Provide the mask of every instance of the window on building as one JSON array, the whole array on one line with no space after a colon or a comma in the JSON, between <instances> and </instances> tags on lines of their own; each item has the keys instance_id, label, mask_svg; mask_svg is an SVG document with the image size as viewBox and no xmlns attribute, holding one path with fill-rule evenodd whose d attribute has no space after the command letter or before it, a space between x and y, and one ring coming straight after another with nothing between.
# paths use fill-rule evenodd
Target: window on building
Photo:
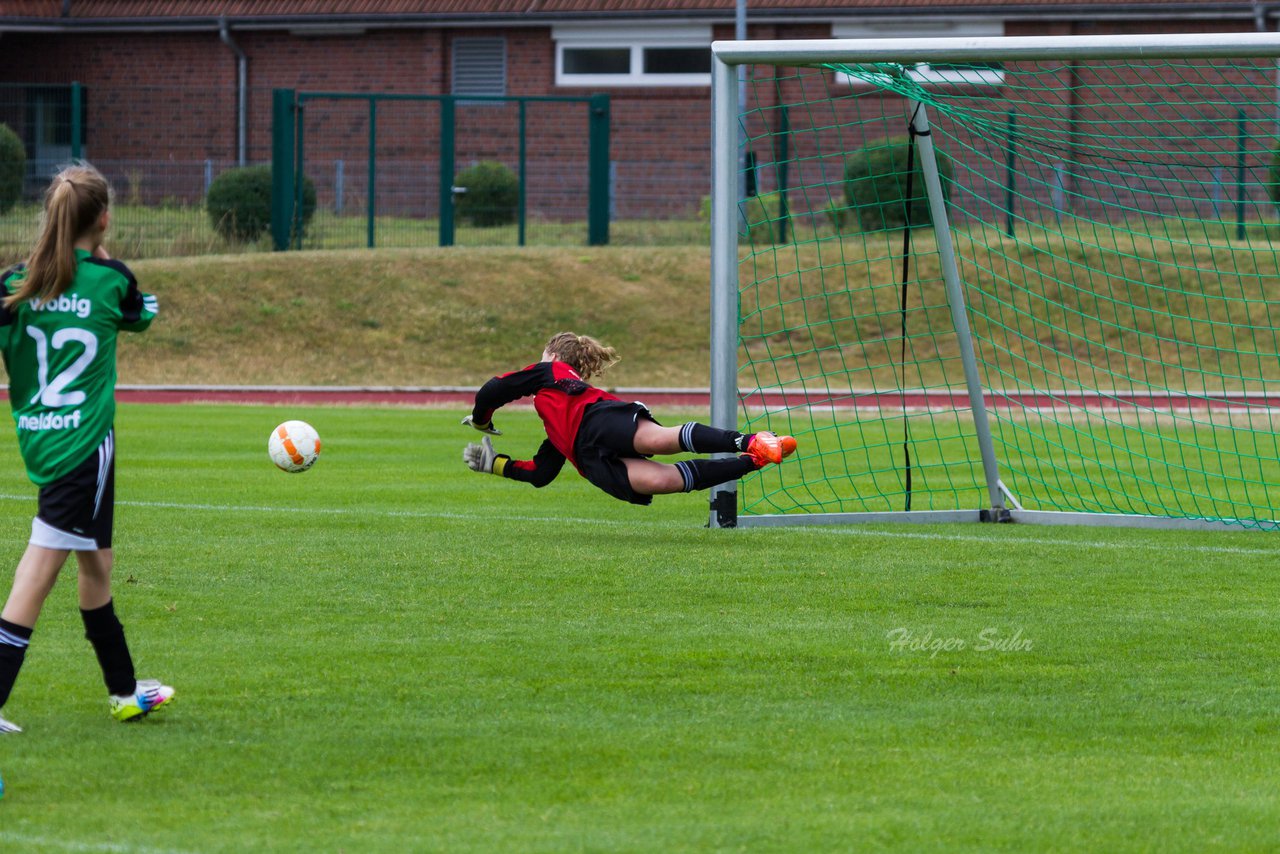
<instances>
[{"instance_id":1,"label":"window on building","mask_svg":"<svg viewBox=\"0 0 1280 854\"><path fill-rule=\"evenodd\" d=\"M709 48L671 47L655 47L653 48L643 48L643 73L647 75L678 74L709 74L711 57Z\"/></svg>"},{"instance_id":2,"label":"window on building","mask_svg":"<svg viewBox=\"0 0 1280 854\"><path fill-rule=\"evenodd\" d=\"M500 37L464 37L453 40L452 94L459 96L506 96L506 40Z\"/></svg>"},{"instance_id":3,"label":"window on building","mask_svg":"<svg viewBox=\"0 0 1280 854\"><path fill-rule=\"evenodd\" d=\"M556 47L556 84L562 86L707 86L710 82L711 60L711 30L706 26L674 24L668 27L562 26L552 28Z\"/></svg>"},{"instance_id":4,"label":"window on building","mask_svg":"<svg viewBox=\"0 0 1280 854\"><path fill-rule=\"evenodd\" d=\"M932 38L1000 36L1004 33L1003 21L984 19L978 20L947 22L883 21L879 22L833 23L832 34L834 38ZM1005 76L1000 62L979 62L963 64L921 62L905 68L909 77L921 84L945 85L1000 86ZM847 85L861 85L848 74L837 73L836 81Z\"/></svg>"},{"instance_id":5,"label":"window on building","mask_svg":"<svg viewBox=\"0 0 1280 854\"><path fill-rule=\"evenodd\" d=\"M563 72L567 75L629 75L631 67L631 53L629 48L566 48L563 52Z\"/></svg>"}]
</instances>

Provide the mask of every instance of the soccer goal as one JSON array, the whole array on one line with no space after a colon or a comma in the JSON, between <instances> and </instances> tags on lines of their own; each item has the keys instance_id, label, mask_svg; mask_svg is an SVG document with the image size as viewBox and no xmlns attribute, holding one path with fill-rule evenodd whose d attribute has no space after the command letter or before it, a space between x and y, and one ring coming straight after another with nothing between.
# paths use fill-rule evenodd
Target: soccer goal
<instances>
[{"instance_id":1,"label":"soccer goal","mask_svg":"<svg viewBox=\"0 0 1280 854\"><path fill-rule=\"evenodd\" d=\"M996 521L1280 530L1280 217L1278 33L1242 34L715 42L713 48L711 417L718 427L790 433L800 442L797 458L712 492L712 527L876 521ZM750 108L739 111L739 68L743 68Z\"/></svg>"}]
</instances>

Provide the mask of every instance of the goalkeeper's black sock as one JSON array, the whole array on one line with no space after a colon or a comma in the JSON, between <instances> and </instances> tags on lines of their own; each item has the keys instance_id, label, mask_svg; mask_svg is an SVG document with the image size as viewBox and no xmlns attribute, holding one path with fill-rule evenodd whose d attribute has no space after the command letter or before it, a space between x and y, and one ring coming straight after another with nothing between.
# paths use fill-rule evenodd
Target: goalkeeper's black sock
<instances>
[{"instance_id":1,"label":"goalkeeper's black sock","mask_svg":"<svg viewBox=\"0 0 1280 854\"><path fill-rule=\"evenodd\" d=\"M736 458L724 459L698 459L681 461L675 464L683 479L685 492L706 489L725 482L737 479L760 468L750 456L741 456Z\"/></svg>"},{"instance_id":2,"label":"goalkeeper's black sock","mask_svg":"<svg viewBox=\"0 0 1280 854\"><path fill-rule=\"evenodd\" d=\"M680 428L679 443L682 450L691 453L725 453L742 452L746 450L746 437L736 431L724 430L693 422L687 422Z\"/></svg>"},{"instance_id":3,"label":"goalkeeper's black sock","mask_svg":"<svg viewBox=\"0 0 1280 854\"><path fill-rule=\"evenodd\" d=\"M132 695L136 690L136 681L133 662L127 645L123 628L114 611L113 600L96 609L87 610L81 609L81 614L86 630L86 637L93 646L102 670L105 684L110 694L118 696Z\"/></svg>"},{"instance_id":4,"label":"goalkeeper's black sock","mask_svg":"<svg viewBox=\"0 0 1280 854\"><path fill-rule=\"evenodd\" d=\"M0 708L6 703L23 663L33 628L22 626L0 618Z\"/></svg>"}]
</instances>

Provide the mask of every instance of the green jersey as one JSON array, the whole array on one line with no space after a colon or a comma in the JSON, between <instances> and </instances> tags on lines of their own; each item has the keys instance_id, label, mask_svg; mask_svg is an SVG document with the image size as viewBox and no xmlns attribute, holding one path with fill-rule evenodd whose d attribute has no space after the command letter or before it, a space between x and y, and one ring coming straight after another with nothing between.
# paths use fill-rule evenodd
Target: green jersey
<instances>
[{"instance_id":1,"label":"green jersey","mask_svg":"<svg viewBox=\"0 0 1280 854\"><path fill-rule=\"evenodd\" d=\"M85 460L102 443L113 425L115 411L116 341L119 330L142 331L149 326L157 311L155 297L139 292L133 274L119 261L99 259L82 250L76 250L78 264L74 280L61 296L41 302L26 301L7 308L0 307L0 348L9 378L9 396L20 449L30 480L41 486L61 478ZM20 266L0 277L0 288L7 294L15 291L24 274Z\"/></svg>"}]
</instances>

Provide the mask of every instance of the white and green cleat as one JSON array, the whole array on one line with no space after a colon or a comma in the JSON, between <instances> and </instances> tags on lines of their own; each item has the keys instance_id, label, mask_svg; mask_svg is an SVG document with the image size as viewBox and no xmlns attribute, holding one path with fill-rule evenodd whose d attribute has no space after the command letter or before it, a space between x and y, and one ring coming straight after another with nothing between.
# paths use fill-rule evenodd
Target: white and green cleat
<instances>
[{"instance_id":1,"label":"white and green cleat","mask_svg":"<svg viewBox=\"0 0 1280 854\"><path fill-rule=\"evenodd\" d=\"M163 684L157 680L138 680L134 694L121 696L112 694L109 699L111 715L118 721L123 722L137 721L171 701L175 693L173 688Z\"/></svg>"},{"instance_id":2,"label":"white and green cleat","mask_svg":"<svg viewBox=\"0 0 1280 854\"><path fill-rule=\"evenodd\" d=\"M21 732L23 730L19 726L1 717L0 718L0 734Z\"/></svg>"}]
</instances>

